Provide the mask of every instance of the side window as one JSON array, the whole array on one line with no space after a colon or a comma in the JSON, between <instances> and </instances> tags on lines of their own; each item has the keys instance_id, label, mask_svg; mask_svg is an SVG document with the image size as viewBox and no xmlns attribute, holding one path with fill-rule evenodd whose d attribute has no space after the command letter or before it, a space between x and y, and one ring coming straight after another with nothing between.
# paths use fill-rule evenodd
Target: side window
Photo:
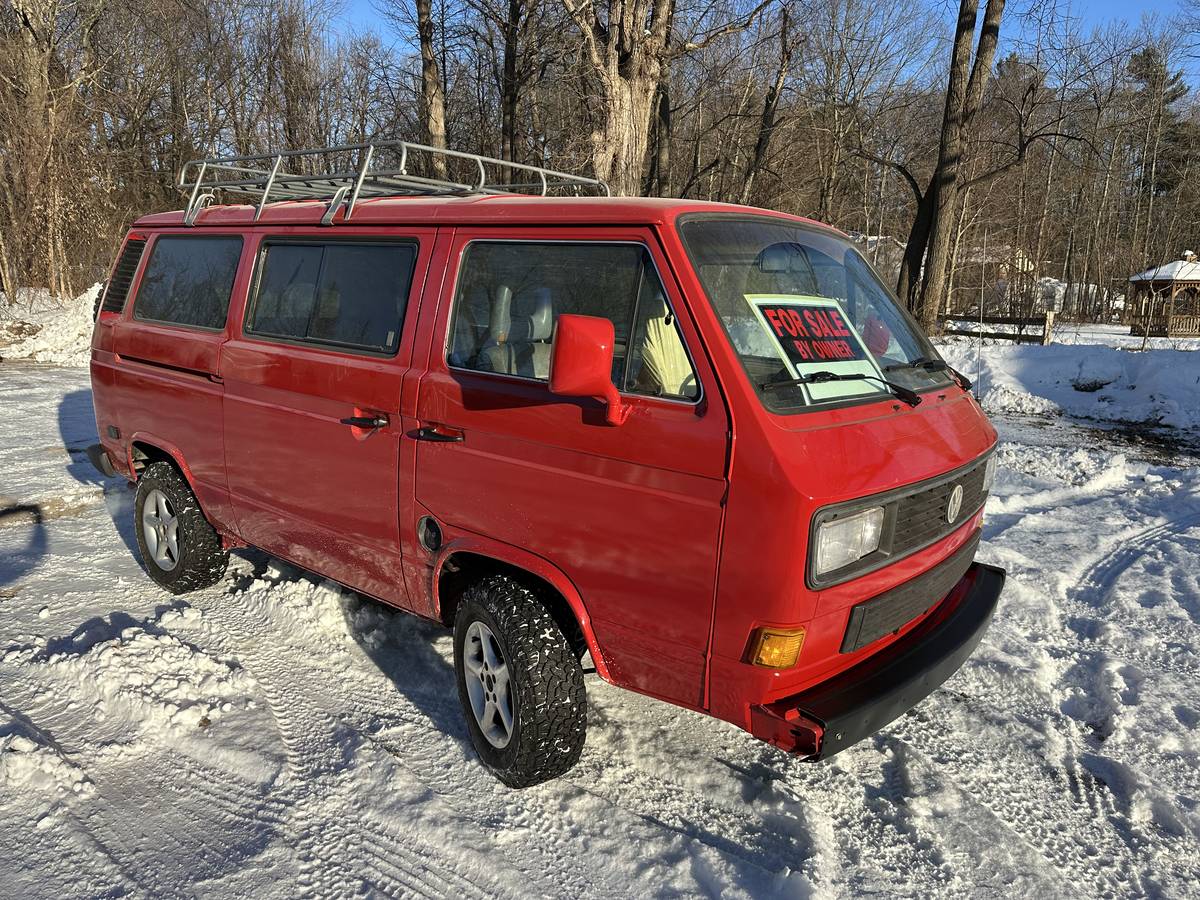
<instances>
[{"instance_id":1,"label":"side window","mask_svg":"<svg viewBox=\"0 0 1200 900\"><path fill-rule=\"evenodd\" d=\"M613 322L615 334L613 383L625 391L694 400L700 389L656 272L644 247L631 244L474 242L464 251L450 332L447 362L454 367L548 380L554 322L560 313L605 317Z\"/></svg>"},{"instance_id":2,"label":"side window","mask_svg":"<svg viewBox=\"0 0 1200 900\"><path fill-rule=\"evenodd\" d=\"M242 238L235 236L162 236L155 241L135 298L134 318L211 329L224 328L234 279L242 247Z\"/></svg>"},{"instance_id":3,"label":"side window","mask_svg":"<svg viewBox=\"0 0 1200 900\"><path fill-rule=\"evenodd\" d=\"M415 244L360 244L334 242L326 243L267 243L261 256L257 289L244 326L247 333L290 340L298 340L368 351L394 353L397 348L416 258Z\"/></svg>"}]
</instances>

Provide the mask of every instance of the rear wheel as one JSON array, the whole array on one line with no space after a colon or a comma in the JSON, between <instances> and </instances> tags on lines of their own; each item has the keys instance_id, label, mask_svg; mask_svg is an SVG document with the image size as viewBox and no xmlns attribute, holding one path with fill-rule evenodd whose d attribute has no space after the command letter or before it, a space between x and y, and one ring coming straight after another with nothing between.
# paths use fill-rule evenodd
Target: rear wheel
<instances>
[{"instance_id":1,"label":"rear wheel","mask_svg":"<svg viewBox=\"0 0 1200 900\"><path fill-rule=\"evenodd\" d=\"M460 698L474 746L482 760L505 785L526 788L562 775L577 763L586 738L586 697L580 663L567 636L534 592L514 579L499 575L486 578L467 589L457 611L454 633L455 665Z\"/></svg>"},{"instance_id":2,"label":"rear wheel","mask_svg":"<svg viewBox=\"0 0 1200 900\"><path fill-rule=\"evenodd\" d=\"M188 483L174 466L166 462L156 462L147 467L138 480L135 504L135 527L139 547L147 572L154 581L172 593L180 594L208 586L220 580L227 567L229 555L216 531L205 517Z\"/></svg>"}]
</instances>

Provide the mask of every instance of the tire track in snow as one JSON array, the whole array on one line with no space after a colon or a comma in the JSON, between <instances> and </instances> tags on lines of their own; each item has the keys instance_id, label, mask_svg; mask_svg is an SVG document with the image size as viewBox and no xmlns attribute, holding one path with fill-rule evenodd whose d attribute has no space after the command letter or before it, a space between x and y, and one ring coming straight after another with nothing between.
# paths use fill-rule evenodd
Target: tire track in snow
<instances>
[{"instance_id":1,"label":"tire track in snow","mask_svg":"<svg viewBox=\"0 0 1200 900\"><path fill-rule=\"evenodd\" d=\"M947 780L989 814L1002 830L1034 851L1046 862L1042 875L1062 893L1094 897L1117 897L1143 893L1146 887L1131 860L1131 848L1110 824L1107 804L1092 796L1098 786L1074 776L1075 789L1085 797L1083 802L1074 801L1071 792L1072 772L1048 766L1046 761L1012 741L1010 735L974 729L975 740L964 739L973 731L948 726L946 715L933 714L924 706L919 706L886 729L946 776ZM1007 746L1004 754L986 753L980 747Z\"/></svg>"},{"instance_id":2,"label":"tire track in snow","mask_svg":"<svg viewBox=\"0 0 1200 900\"><path fill-rule=\"evenodd\" d=\"M58 836L51 838L64 847L73 846L67 856L75 860L80 874L91 873L87 885L91 894L97 882L106 885L106 893L113 893L112 882L122 883L122 890L139 890L148 896L161 892L149 873L142 872L125 851L122 832L110 826L103 816L107 798L116 799L123 791L113 792L102 773L79 764L75 757L87 755L95 748L80 746L78 754L64 751L51 726L45 724L47 716L54 718L65 712L61 698L35 681L45 674L41 667L33 667L26 671L9 671L4 680L6 707L28 722L58 752L87 776L94 791L84 804L71 796L53 805L46 815L63 818L70 823L71 844ZM116 752L126 758L136 757L136 749L119 747ZM54 836L60 829L49 828L48 832Z\"/></svg>"},{"instance_id":3,"label":"tire track in snow","mask_svg":"<svg viewBox=\"0 0 1200 900\"><path fill-rule=\"evenodd\" d=\"M285 661L278 651L287 640L265 608L256 603L235 605L236 597L221 591L205 609L208 631L219 645L223 643L256 680L272 716L286 752L286 768L276 783L273 810L282 831L292 840L299 863L299 884L308 895L325 897L356 895L362 885L425 896L489 897L489 892L475 887L471 876L480 873L464 871L462 865L422 840L394 831L380 833L341 794L360 736L328 708L353 696L359 684L339 683L339 696L331 697L326 692L328 673L311 667L298 655Z\"/></svg>"},{"instance_id":4,"label":"tire track in snow","mask_svg":"<svg viewBox=\"0 0 1200 900\"><path fill-rule=\"evenodd\" d=\"M925 896L962 897L969 888L947 862L938 845L937 835L928 831L908 810L894 779L898 776L894 761L882 760L882 770L872 771L867 767L876 763L870 754L851 753L844 758L813 764L786 758L772 763L785 769L783 791L810 810L813 831L825 835L824 857L816 858L813 876L819 888L828 891L841 887L855 895L880 891L894 895L912 892ZM878 780L885 786L882 792L875 785Z\"/></svg>"},{"instance_id":5,"label":"tire track in snow","mask_svg":"<svg viewBox=\"0 0 1200 900\"><path fill-rule=\"evenodd\" d=\"M1195 658L1194 647L1174 622L1153 617L1133 615L1110 599L1121 577L1155 547L1179 537L1200 523L1200 513L1190 513L1118 539L1118 546L1094 559L1080 577L1078 585L1069 590L1065 610L1073 613L1064 622L1079 641L1074 665L1064 673L1064 681L1080 689L1079 701L1059 690L1060 710L1070 717L1076 729L1081 725L1089 730L1091 738L1103 741L1112 733L1127 704L1122 697L1128 678L1145 679L1142 670L1162 672L1193 680L1200 674L1200 666L1185 657ZM1152 650L1143 648L1146 633L1156 639ZM1079 742L1086 745L1086 735L1080 735Z\"/></svg>"},{"instance_id":6,"label":"tire track in snow","mask_svg":"<svg viewBox=\"0 0 1200 900\"><path fill-rule=\"evenodd\" d=\"M1080 578L1080 584L1070 593L1073 599L1096 610L1100 610L1120 576L1143 556L1146 551L1159 542L1181 535L1192 527L1200 523L1200 512L1168 520L1162 524L1148 528L1120 540L1120 546L1104 554L1091 563Z\"/></svg>"}]
</instances>

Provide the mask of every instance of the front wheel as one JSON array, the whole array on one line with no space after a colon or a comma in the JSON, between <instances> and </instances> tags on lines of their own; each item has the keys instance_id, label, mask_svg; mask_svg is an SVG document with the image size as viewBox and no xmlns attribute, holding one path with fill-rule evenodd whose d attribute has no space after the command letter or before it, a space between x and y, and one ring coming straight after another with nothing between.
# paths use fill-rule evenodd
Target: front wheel
<instances>
[{"instance_id":1,"label":"front wheel","mask_svg":"<svg viewBox=\"0 0 1200 900\"><path fill-rule=\"evenodd\" d=\"M498 575L481 580L467 589L457 611L454 632L455 665L459 694L472 740L481 759L506 786L527 787L561 776L578 762L586 738L586 698L581 666L566 635L534 593L514 579Z\"/></svg>"}]
</instances>

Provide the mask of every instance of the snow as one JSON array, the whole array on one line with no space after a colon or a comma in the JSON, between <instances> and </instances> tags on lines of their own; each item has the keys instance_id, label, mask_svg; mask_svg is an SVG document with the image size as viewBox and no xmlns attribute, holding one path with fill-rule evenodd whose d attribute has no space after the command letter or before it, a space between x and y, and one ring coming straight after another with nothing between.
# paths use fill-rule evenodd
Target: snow
<instances>
[{"instance_id":1,"label":"snow","mask_svg":"<svg viewBox=\"0 0 1200 900\"><path fill-rule=\"evenodd\" d=\"M239 552L220 585L179 598L157 589L138 566L129 487L92 469L82 451L96 435L86 370L16 362L0 365L0 895L30 897L229 895L273 898L335 895L840 897L871 893L920 897L1188 895L1200 877L1200 474L1193 444L1147 442L1147 426L1187 438L1198 424L1196 355L1165 349L1142 353L1083 343L1063 346L990 346L954 345L942 347L952 364L974 377L1001 433L1000 465L979 556L1010 573L997 617L977 651L944 687L880 733L821 765L800 763L728 725L587 678L590 733L580 765L562 779L523 792L508 791L478 765L458 706L449 633L256 552Z\"/></svg>"},{"instance_id":2,"label":"snow","mask_svg":"<svg viewBox=\"0 0 1200 900\"><path fill-rule=\"evenodd\" d=\"M1200 428L1200 352L1159 349L1140 352L1088 344L1050 345L991 344L980 348L963 342L943 343L940 351L950 364L977 381L985 410L996 413L1052 414L1060 411L1072 416L1104 422L1190 430Z\"/></svg>"},{"instance_id":3,"label":"snow","mask_svg":"<svg viewBox=\"0 0 1200 900\"><path fill-rule=\"evenodd\" d=\"M1130 281L1200 281L1200 261L1197 261L1194 253L1186 251L1181 258L1152 268L1130 277Z\"/></svg>"},{"instance_id":4,"label":"snow","mask_svg":"<svg viewBox=\"0 0 1200 900\"><path fill-rule=\"evenodd\" d=\"M1200 350L1200 338L1167 337L1154 337L1146 338L1130 334L1130 326L1118 324L1074 323L1055 321L1053 328L1053 344L1058 345L1090 345L1132 350L1155 349ZM1010 346L1011 340L999 338L980 338L964 335L943 335L935 341L939 346L974 347L981 343L985 346ZM949 326L975 332L979 331L1016 333L1020 330L1017 326L1000 324L980 326L978 320L964 318L955 320ZM1025 327L1025 333L1041 337L1040 328Z\"/></svg>"},{"instance_id":5,"label":"snow","mask_svg":"<svg viewBox=\"0 0 1200 900\"><path fill-rule=\"evenodd\" d=\"M16 321L0 327L0 338L6 333L14 342L8 346L0 345L0 359L20 359L71 366L87 366L89 359L95 302L103 286L97 282L77 297L59 302L40 294L31 299L28 306L15 305ZM24 334L32 329L32 334Z\"/></svg>"}]
</instances>

